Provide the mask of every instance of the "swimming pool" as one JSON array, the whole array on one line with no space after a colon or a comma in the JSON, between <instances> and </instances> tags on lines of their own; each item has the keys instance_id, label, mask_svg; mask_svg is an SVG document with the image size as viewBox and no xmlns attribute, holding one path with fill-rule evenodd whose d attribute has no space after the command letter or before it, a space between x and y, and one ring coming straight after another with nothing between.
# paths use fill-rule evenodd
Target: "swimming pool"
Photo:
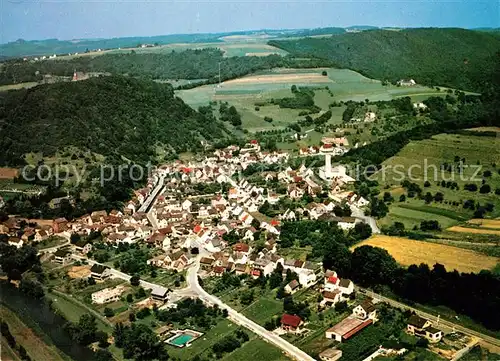
<instances>
[{"instance_id":1,"label":"swimming pool","mask_svg":"<svg viewBox=\"0 0 500 361\"><path fill-rule=\"evenodd\" d=\"M173 346L181 348L185 347L190 345L191 342L197 339L203 335L203 333L195 331L190 329L185 329L187 330L180 330L174 331L175 335L172 336L168 339L165 342Z\"/></svg>"},{"instance_id":2,"label":"swimming pool","mask_svg":"<svg viewBox=\"0 0 500 361\"><path fill-rule=\"evenodd\" d=\"M181 334L169 340L169 344L170 343L176 346L181 347L185 346L186 344L195 338L194 336L187 334Z\"/></svg>"}]
</instances>

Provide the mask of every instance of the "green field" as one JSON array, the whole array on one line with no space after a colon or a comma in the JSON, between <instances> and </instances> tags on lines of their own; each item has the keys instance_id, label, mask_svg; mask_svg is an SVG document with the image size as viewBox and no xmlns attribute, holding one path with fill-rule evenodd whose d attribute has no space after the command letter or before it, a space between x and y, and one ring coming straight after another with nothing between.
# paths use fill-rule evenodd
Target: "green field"
<instances>
[{"instance_id":1,"label":"green field","mask_svg":"<svg viewBox=\"0 0 500 361\"><path fill-rule=\"evenodd\" d=\"M289 360L279 349L261 339L257 338L244 344L244 345L233 352L225 356L222 360L225 361L250 361L254 360L271 361L282 361Z\"/></svg>"},{"instance_id":2,"label":"green field","mask_svg":"<svg viewBox=\"0 0 500 361\"><path fill-rule=\"evenodd\" d=\"M225 336L232 334L239 327L224 319L200 338L193 342L189 348L185 349L181 349L168 346L168 352L170 356L176 357L181 360L191 360L198 355L203 358L207 358L212 355L211 348L213 344ZM250 341L244 343L241 347L230 353L225 354L222 359L226 361L251 361L255 360L276 361L284 361L289 360L281 351L280 349L270 344L250 333Z\"/></svg>"},{"instance_id":3,"label":"green field","mask_svg":"<svg viewBox=\"0 0 500 361\"><path fill-rule=\"evenodd\" d=\"M283 306L281 302L275 299L269 298L260 298L248 307L243 310L242 313L249 318L261 325L264 325L267 321L271 320L273 316L280 314L283 310Z\"/></svg>"},{"instance_id":4,"label":"green field","mask_svg":"<svg viewBox=\"0 0 500 361\"><path fill-rule=\"evenodd\" d=\"M202 105L206 105L211 101L226 101L231 105L235 106L242 116L243 128L253 131L258 131L281 128L297 120L302 109L285 109L275 105L260 106L256 111L256 103L268 101L273 98L280 98L293 96L290 89L292 85L317 88L314 102L326 112L333 101L345 101L350 100L363 101L367 99L372 101L383 100L389 100L403 96L426 97L442 93L434 89L420 86L408 88L402 88L391 85L383 86L380 81L367 78L356 72L346 69L321 68L313 69L275 69L257 72L251 75L222 83L220 87L216 85L206 85L187 90L181 90L176 93L187 103L196 108ZM332 108L333 115L330 124L337 124L341 122L344 108ZM263 120L266 116L274 119L273 123L268 123ZM324 70L328 73L327 78L320 75ZM326 87L331 91L333 96L324 88Z\"/></svg>"},{"instance_id":5,"label":"green field","mask_svg":"<svg viewBox=\"0 0 500 361\"><path fill-rule=\"evenodd\" d=\"M69 59L79 56L93 56L114 53L127 53L132 50L138 53L169 53L173 51L179 52L182 51L192 49L217 48L223 51L225 57L242 56L263 56L271 54L285 55L289 54L286 51L267 44L267 40L261 38L256 37L238 40L227 38L220 42L192 43L175 43L163 45L155 47L145 48L134 48L120 49L98 52L93 52L85 54L79 54L75 56L63 56L56 58L56 60Z\"/></svg>"},{"instance_id":6,"label":"green field","mask_svg":"<svg viewBox=\"0 0 500 361\"><path fill-rule=\"evenodd\" d=\"M493 192L500 187L500 177L497 166L500 162L500 153L498 152L499 138L494 137L452 134L439 134L429 139L411 142L396 155L383 163L385 169L374 176L396 199L390 207L390 213L379 223L386 225L396 221L403 222L408 228L419 224L421 220L438 220L443 228L462 222L473 217L473 211L463 208L463 201L468 200L473 200L483 205L491 202L494 206L493 212L487 214L488 217L498 217L500 213L500 201L498 196ZM432 202L426 205L423 199L407 197L405 202L399 202L399 195L404 193L400 186L402 179L407 179L420 185L424 196L428 191L433 195L440 191L444 196L443 202ZM456 167L450 171L441 170L441 164L455 164L455 157L464 158L466 167L461 175ZM464 184L476 184L479 190L484 180L491 188L491 192L482 194L478 191L472 192L464 189ZM452 190L441 185L442 180L458 183L459 190ZM491 176L483 178L483 171L491 171ZM423 185L427 179L430 184L427 188ZM452 202L460 202L455 206Z\"/></svg>"}]
</instances>

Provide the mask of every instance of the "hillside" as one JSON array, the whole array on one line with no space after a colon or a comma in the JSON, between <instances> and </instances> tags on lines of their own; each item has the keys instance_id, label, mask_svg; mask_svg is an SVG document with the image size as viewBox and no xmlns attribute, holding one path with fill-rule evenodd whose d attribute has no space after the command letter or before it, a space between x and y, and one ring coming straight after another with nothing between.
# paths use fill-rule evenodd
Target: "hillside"
<instances>
[{"instance_id":1,"label":"hillside","mask_svg":"<svg viewBox=\"0 0 500 361\"><path fill-rule=\"evenodd\" d=\"M54 39L36 40L27 40L21 39L0 45L0 54L6 58L45 55L73 53L77 52L82 53L87 50L104 49L131 48L135 47L140 44L155 44L160 45L180 43L188 44L203 43L219 43L223 44L226 37L242 37L246 39L255 39L259 37L281 38L319 35L341 33L347 31L342 28L328 27L330 28L302 29L270 29L213 33L173 34L168 35L125 37L104 39L85 39L63 40ZM364 26L358 27L350 27L352 28L367 29Z\"/></svg>"},{"instance_id":2,"label":"hillside","mask_svg":"<svg viewBox=\"0 0 500 361\"><path fill-rule=\"evenodd\" d=\"M312 56L332 60L340 67L353 69L373 78L395 82L401 79L414 78L419 84L448 86L473 91L481 91L486 83L491 82L491 71L495 55L500 49L500 36L492 33L450 28L444 29L428 28L424 29L410 29L399 31L376 30L342 34L326 38L308 38L292 40L273 40L268 43L287 51L296 56L307 57Z\"/></svg>"},{"instance_id":3,"label":"hillside","mask_svg":"<svg viewBox=\"0 0 500 361\"><path fill-rule=\"evenodd\" d=\"M173 51L166 53L137 53L133 51L126 53L116 53L94 56L87 56L77 57L70 60L20 61L8 61L0 65L0 85L37 81L42 81L45 75L72 76L74 71L85 72L110 73L116 75L126 75L151 79L173 80L178 79L206 79L210 82L218 81L220 63L222 80L235 78L259 70L277 67L316 67L329 64L329 61L316 59L310 60L300 60L274 55L259 57L254 56L226 58L220 49L198 49L179 52Z\"/></svg>"},{"instance_id":4,"label":"hillside","mask_svg":"<svg viewBox=\"0 0 500 361\"><path fill-rule=\"evenodd\" d=\"M156 156L158 148L166 148L167 153L180 152L199 148L201 139L212 140L226 136L225 128L214 119L209 119L195 111L174 95L171 85L120 77L102 77L76 82L42 85L29 89L9 92L0 94L0 154L0 164L19 164L23 162L23 155L30 152L42 152L44 156L49 156L66 147L72 146L106 156L116 158L122 156L135 161L147 161Z\"/></svg>"}]
</instances>

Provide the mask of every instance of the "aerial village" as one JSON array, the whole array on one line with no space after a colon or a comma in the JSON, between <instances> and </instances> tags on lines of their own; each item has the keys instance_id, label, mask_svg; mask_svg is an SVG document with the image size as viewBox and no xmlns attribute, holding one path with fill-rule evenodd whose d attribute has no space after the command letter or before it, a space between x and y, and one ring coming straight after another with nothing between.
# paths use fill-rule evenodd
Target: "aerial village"
<instances>
[{"instance_id":1,"label":"aerial village","mask_svg":"<svg viewBox=\"0 0 500 361\"><path fill-rule=\"evenodd\" d=\"M137 308L174 309L182 299L198 296L186 279L191 268L205 284L214 284L226 277L238 277L246 281L266 279L279 272L282 277L284 294L291 296L305 290L318 299L315 303L318 311L343 309L344 316L325 330L321 337L328 346L317 355L323 361L333 361L342 358L342 350L336 345L344 343L380 321L379 309L389 307L379 299L356 287L351 280L341 277L334 269L323 269L322 264L281 254L280 234L282 223L298 220L325 220L337 222L338 227L347 232L365 220L363 210L369 202L348 188L354 181L343 165L332 166L331 157L344 151L345 140L333 139L319 147L309 150L325 156L325 165L319 169L319 174L304 165L297 169L281 166L288 160L289 154L285 152L264 152L257 141L251 141L244 147L231 146L216 150L200 162L175 162L161 166L152 173L145 187L134 192L134 197L120 210L92 212L71 221L61 218L41 224L12 217L0 225L0 234L8 235L8 244L15 246L42 243L57 236L64 241L40 251L41 257L55 269L72 266L69 272L70 278L92 279L91 284L102 284L114 279L131 280L132 275L117 270L109 260L95 257L103 247L125 248L133 245L147 248L150 256L145 262L150 269L175 275L175 285L159 285L158 278L141 279L138 284L149 290L133 307ZM294 342L296 337L306 337L310 331L307 320L291 312L283 312L270 331ZM413 313L407 320L405 333L425 339L429 344L438 344L444 335L434 322ZM109 304L118 302L126 296L128 289L127 285L111 283L110 287L101 288L89 295L89 300L101 311ZM173 330L167 326L161 326L158 331L173 347L187 347L203 334L193 330ZM248 168L262 165L277 165L276 171L257 171L265 184L253 184L244 174ZM313 198L326 193L321 202L310 202L305 207L285 208L283 199L294 201L308 195ZM389 348L381 346L372 359L380 355L401 355L408 351L404 348ZM339 207L353 210L352 215L335 214ZM277 210L274 217L263 215L263 207ZM97 246L92 239L97 233L103 241ZM190 339L183 344L174 342L181 336Z\"/></svg>"}]
</instances>

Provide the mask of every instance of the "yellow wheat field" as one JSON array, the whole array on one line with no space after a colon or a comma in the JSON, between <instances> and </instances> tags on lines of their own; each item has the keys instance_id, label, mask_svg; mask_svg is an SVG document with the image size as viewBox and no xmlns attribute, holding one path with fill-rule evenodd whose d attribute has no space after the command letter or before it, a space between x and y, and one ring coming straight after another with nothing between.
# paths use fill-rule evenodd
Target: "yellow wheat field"
<instances>
[{"instance_id":1,"label":"yellow wheat field","mask_svg":"<svg viewBox=\"0 0 500 361\"><path fill-rule=\"evenodd\" d=\"M317 73L299 73L297 74L281 74L261 75L257 75L240 78L229 80L223 83L223 85L248 84L276 83L288 83L292 82L305 83L309 82L320 83L330 83L333 81L327 77Z\"/></svg>"},{"instance_id":2,"label":"yellow wheat field","mask_svg":"<svg viewBox=\"0 0 500 361\"><path fill-rule=\"evenodd\" d=\"M492 269L500 260L500 258L487 256L474 251L430 242L418 241L400 237L396 237L381 235L375 235L351 248L354 248L365 245L369 245L386 249L396 260L399 264L406 265L425 263L431 267L436 263L443 264L447 270L451 270L455 269L461 272L478 272L483 269Z\"/></svg>"},{"instance_id":3,"label":"yellow wheat field","mask_svg":"<svg viewBox=\"0 0 500 361\"><path fill-rule=\"evenodd\" d=\"M472 228L460 226L453 226L447 229L448 231L466 233L481 234L500 235L500 230L495 230L480 228ZM483 226L489 228L493 228L495 227Z\"/></svg>"},{"instance_id":4,"label":"yellow wheat field","mask_svg":"<svg viewBox=\"0 0 500 361\"><path fill-rule=\"evenodd\" d=\"M500 219L472 219L468 221L468 223L479 226L481 229L481 227L495 229L500 229Z\"/></svg>"}]
</instances>

